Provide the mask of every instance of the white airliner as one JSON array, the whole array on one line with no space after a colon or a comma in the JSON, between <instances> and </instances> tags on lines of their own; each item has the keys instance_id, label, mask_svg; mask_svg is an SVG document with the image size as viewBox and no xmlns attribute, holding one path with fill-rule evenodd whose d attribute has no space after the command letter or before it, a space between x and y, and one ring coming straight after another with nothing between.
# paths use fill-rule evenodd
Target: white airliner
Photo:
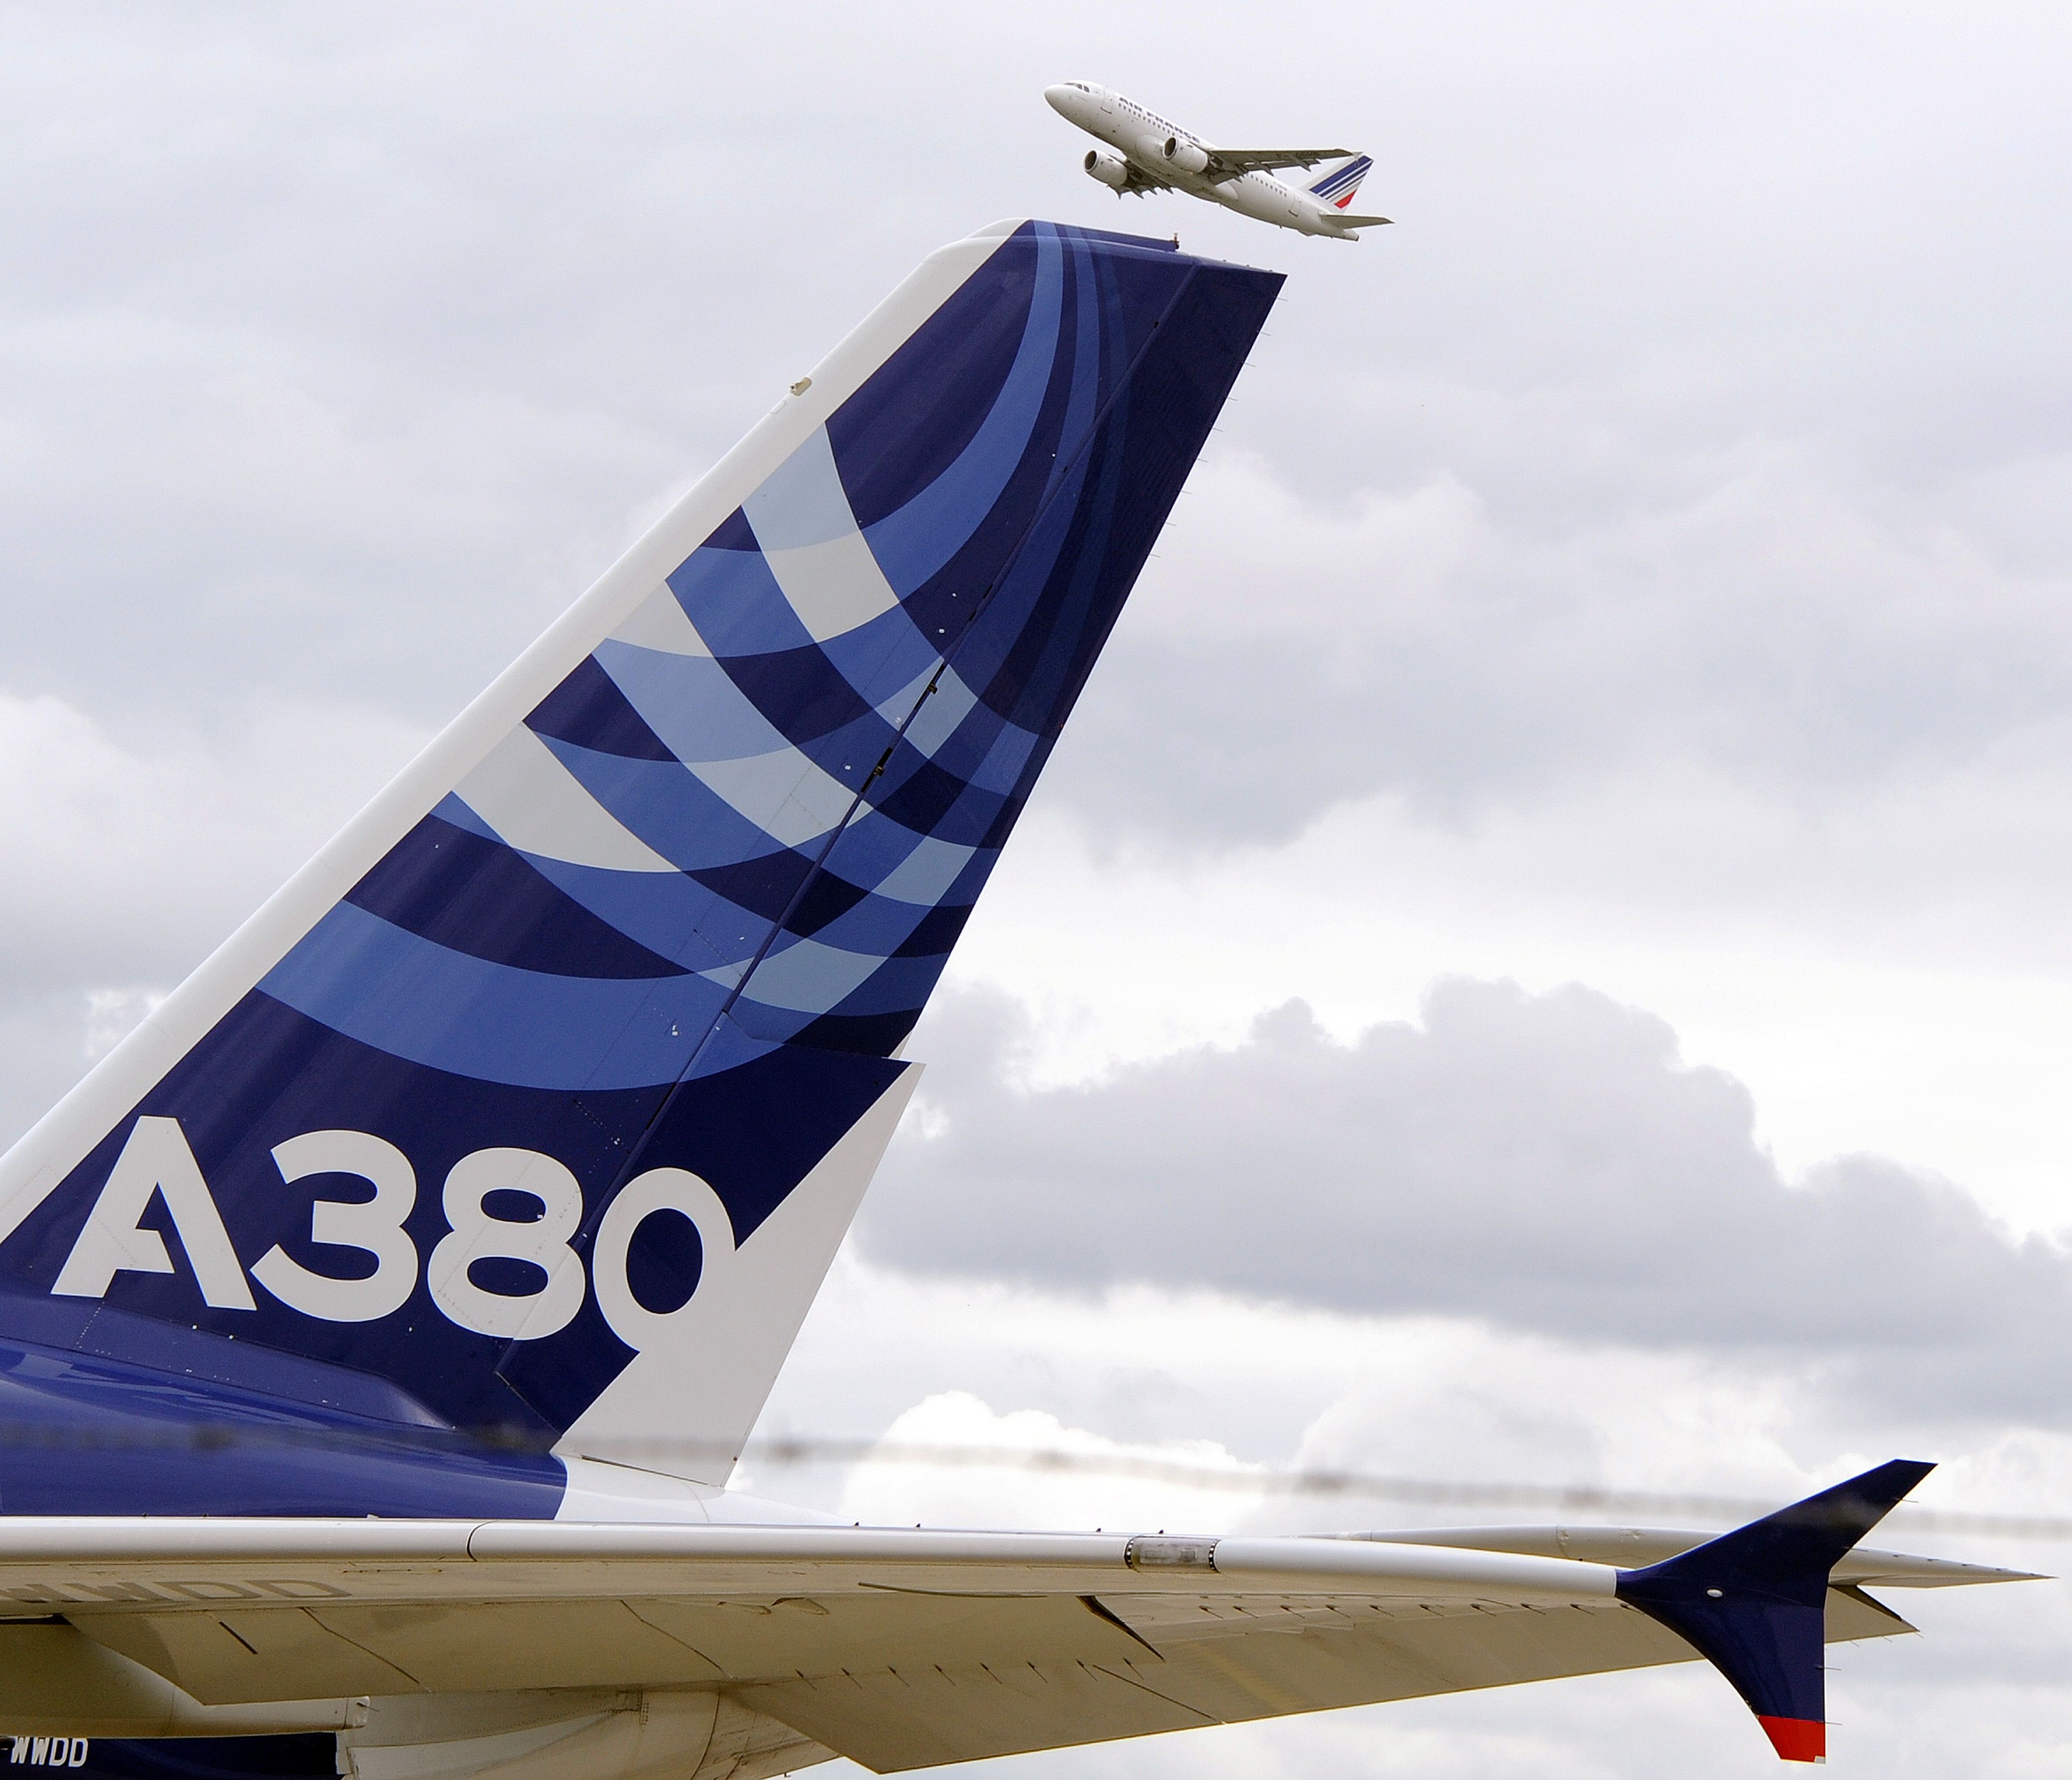
<instances>
[{"instance_id":1,"label":"white airliner","mask_svg":"<svg viewBox=\"0 0 2072 1780\"><path fill-rule=\"evenodd\" d=\"M1120 195L1172 190L1215 203L1255 219L1309 235L1356 240L1359 228L1388 224L1392 219L1350 211L1359 186L1373 165L1371 157L1338 148L1244 149L1218 148L1113 90L1088 82L1072 81L1050 86L1045 95L1054 110L1108 146L1087 150L1083 163L1085 172ZM1293 186L1272 176L1278 169L1309 170L1325 162L1342 162L1305 188Z\"/></svg>"}]
</instances>

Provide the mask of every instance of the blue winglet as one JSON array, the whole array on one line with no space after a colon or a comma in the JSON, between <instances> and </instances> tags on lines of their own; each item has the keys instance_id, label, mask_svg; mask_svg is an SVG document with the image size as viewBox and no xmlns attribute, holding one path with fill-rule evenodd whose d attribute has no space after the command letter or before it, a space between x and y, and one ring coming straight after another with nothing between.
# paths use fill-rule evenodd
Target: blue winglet
<instances>
[{"instance_id":1,"label":"blue winglet","mask_svg":"<svg viewBox=\"0 0 2072 1780\"><path fill-rule=\"evenodd\" d=\"M1928 1462L1894 1460L1661 1563L1618 1574L1618 1597L1676 1632L1718 1668L1755 1713L1781 1758L1803 1762L1825 1760L1824 1643L1826 1597L1832 1567L1934 1467Z\"/></svg>"}]
</instances>

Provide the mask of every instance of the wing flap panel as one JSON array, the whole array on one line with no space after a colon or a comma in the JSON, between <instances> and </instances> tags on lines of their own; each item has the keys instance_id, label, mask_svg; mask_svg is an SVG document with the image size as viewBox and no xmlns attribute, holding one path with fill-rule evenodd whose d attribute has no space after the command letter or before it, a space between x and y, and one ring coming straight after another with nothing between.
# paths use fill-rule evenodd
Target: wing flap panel
<instances>
[{"instance_id":1,"label":"wing flap panel","mask_svg":"<svg viewBox=\"0 0 2072 1780\"><path fill-rule=\"evenodd\" d=\"M255 1611L189 1610L164 1613L82 1613L73 1615L73 1623L97 1642L150 1668L206 1704L223 1704L294 1698L323 1698L422 1692L419 1679L321 1623L303 1608L284 1607Z\"/></svg>"},{"instance_id":2,"label":"wing flap panel","mask_svg":"<svg viewBox=\"0 0 2072 1780\"><path fill-rule=\"evenodd\" d=\"M878 1773L1121 1738L1214 1723L1213 1716L1170 1697L1162 1689L1162 1670L1147 1658L1145 1663L969 1663L864 1668L833 1676L746 1688L738 1694L745 1703Z\"/></svg>"},{"instance_id":3,"label":"wing flap panel","mask_svg":"<svg viewBox=\"0 0 2072 1780\"><path fill-rule=\"evenodd\" d=\"M1126 1631L1090 1610L1075 1595L988 1596L872 1590L869 1593L720 1601L669 1599L640 1602L642 1617L708 1656L731 1682L837 1675L861 1666L905 1671L957 1663L970 1665L1067 1664L1121 1659L1141 1651Z\"/></svg>"},{"instance_id":4,"label":"wing flap panel","mask_svg":"<svg viewBox=\"0 0 2072 1780\"><path fill-rule=\"evenodd\" d=\"M1350 1614L1342 1630L1309 1625L1294 1636L1250 1634L1178 1644L1170 1651L1162 1683L1174 1696L1227 1723L1686 1659L1682 1645L1638 1615L1614 1606L1575 1606L1548 1610L1494 1606L1374 1613L1363 1625Z\"/></svg>"},{"instance_id":5,"label":"wing flap panel","mask_svg":"<svg viewBox=\"0 0 2072 1780\"><path fill-rule=\"evenodd\" d=\"M664 1688L713 1683L723 1678L722 1667L623 1600L571 1601L324 1607L312 1613L327 1628L417 1678L425 1688L438 1692L495 1692L516 1688Z\"/></svg>"}]
</instances>

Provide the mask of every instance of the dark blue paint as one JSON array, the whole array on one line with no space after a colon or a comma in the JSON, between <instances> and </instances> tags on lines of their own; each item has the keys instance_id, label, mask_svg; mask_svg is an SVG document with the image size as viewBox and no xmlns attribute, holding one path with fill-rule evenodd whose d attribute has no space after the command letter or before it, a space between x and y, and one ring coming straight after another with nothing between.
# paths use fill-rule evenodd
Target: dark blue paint
<instances>
[{"instance_id":1,"label":"dark blue paint","mask_svg":"<svg viewBox=\"0 0 2072 1780\"><path fill-rule=\"evenodd\" d=\"M935 482L964 449L985 420L1020 344L1029 308L1028 289L996 277L968 280L831 418L828 427L851 507L860 524L867 528L908 503ZM911 453L889 453L873 449L874 441L891 433L923 441Z\"/></svg>"},{"instance_id":2,"label":"dark blue paint","mask_svg":"<svg viewBox=\"0 0 2072 1780\"><path fill-rule=\"evenodd\" d=\"M560 1462L528 1445L524 1429L458 1432L404 1421L386 1421L164 1369L92 1357L10 1339L0 1341L0 1514L461 1516L550 1519L560 1506L566 1478ZM179 1343L162 1343L167 1358L181 1357ZM216 1347L246 1347L212 1337Z\"/></svg>"},{"instance_id":3,"label":"dark blue paint","mask_svg":"<svg viewBox=\"0 0 2072 1780\"><path fill-rule=\"evenodd\" d=\"M147 1740L68 1739L64 1772L81 1780L331 1780L336 1772L337 1745L331 1733L279 1736ZM26 1776L35 1770L27 1756L21 1763ZM69 1757L76 1753L84 1757L76 1763Z\"/></svg>"},{"instance_id":4,"label":"dark blue paint","mask_svg":"<svg viewBox=\"0 0 2072 1780\"><path fill-rule=\"evenodd\" d=\"M569 897L512 849L433 816L426 816L347 896L352 904L446 949L524 970L584 978L652 978L681 974L672 962L616 929Z\"/></svg>"},{"instance_id":5,"label":"dark blue paint","mask_svg":"<svg viewBox=\"0 0 2072 1780\"><path fill-rule=\"evenodd\" d=\"M526 725L539 736L560 740L594 751L631 758L674 763L676 757L647 724L594 657L587 657L529 714Z\"/></svg>"},{"instance_id":6,"label":"dark blue paint","mask_svg":"<svg viewBox=\"0 0 2072 1780\"><path fill-rule=\"evenodd\" d=\"M847 726L862 726L850 742L855 757L873 761L894 737L894 728L867 702L819 645L726 658L722 664L727 675L772 725L788 740L800 746L824 738ZM897 622L897 614L886 614L886 623Z\"/></svg>"},{"instance_id":7,"label":"dark blue paint","mask_svg":"<svg viewBox=\"0 0 2072 1780\"><path fill-rule=\"evenodd\" d=\"M629 1246L627 1269L628 1287L635 1302L651 1313L666 1315L683 1306L694 1294L703 1269L703 1249L696 1225L680 1212L666 1208L649 1213L635 1229Z\"/></svg>"},{"instance_id":8,"label":"dark blue paint","mask_svg":"<svg viewBox=\"0 0 2072 1780\"><path fill-rule=\"evenodd\" d=\"M335 1191L327 1179L282 1183L270 1147L297 1133L343 1126L386 1137L410 1159L419 1179L417 1204L406 1225L425 1257L446 1231L439 1188L452 1165L473 1150L516 1142L559 1159L578 1177L593 1227L644 1135L650 1140L643 1165L685 1167L713 1184L742 1242L906 1066L883 1060L791 1047L684 1086L659 1130L649 1129L666 1097L661 1089L569 1094L509 1088L423 1069L334 1034L255 993L219 1033L232 1041L191 1052L142 1104L142 1113L176 1110L246 1269L275 1244L313 1270L343 1272L310 1237L311 1204ZM390 1382L453 1428L516 1429L545 1445L622 1369L631 1353L606 1327L592 1300L569 1328L536 1343L524 1376L559 1375L551 1414L498 1375L508 1343L457 1327L436 1306L422 1282L401 1311L377 1323L336 1325L302 1316L254 1286L257 1311L212 1310L202 1304L179 1242L168 1241L175 1274L118 1273L106 1295L107 1311L173 1330L169 1343L198 1328L212 1345L273 1350ZM93 1203L91 1192L52 1195L6 1247L3 1279L21 1295L0 1299L0 1331L19 1327L10 1312L24 1302L56 1306L61 1323L100 1306L47 1295ZM80 1172L98 1188L129 1130L126 1122L103 1142ZM6 1490L7 1458L0 1454L0 1493Z\"/></svg>"},{"instance_id":9,"label":"dark blue paint","mask_svg":"<svg viewBox=\"0 0 2072 1780\"><path fill-rule=\"evenodd\" d=\"M701 868L688 875L717 893L736 908L772 921L795 904L813 868L812 859L788 849L761 855L738 863Z\"/></svg>"}]
</instances>

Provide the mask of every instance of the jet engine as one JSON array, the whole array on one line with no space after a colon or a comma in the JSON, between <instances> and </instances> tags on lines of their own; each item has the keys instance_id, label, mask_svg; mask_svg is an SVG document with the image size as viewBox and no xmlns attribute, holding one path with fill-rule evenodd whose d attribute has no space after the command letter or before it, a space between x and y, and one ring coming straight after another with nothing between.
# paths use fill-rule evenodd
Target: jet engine
<instances>
[{"instance_id":1,"label":"jet engine","mask_svg":"<svg viewBox=\"0 0 2072 1780\"><path fill-rule=\"evenodd\" d=\"M1198 145L1173 137L1166 138L1161 146L1161 154L1166 162L1181 170L1191 174L1198 174L1205 170L1209 163L1209 156Z\"/></svg>"},{"instance_id":2,"label":"jet engine","mask_svg":"<svg viewBox=\"0 0 2072 1780\"><path fill-rule=\"evenodd\" d=\"M1099 182L1120 192L1126 188L1129 179L1129 166L1123 158L1109 150L1097 149L1087 152L1083 162L1083 170Z\"/></svg>"}]
</instances>

